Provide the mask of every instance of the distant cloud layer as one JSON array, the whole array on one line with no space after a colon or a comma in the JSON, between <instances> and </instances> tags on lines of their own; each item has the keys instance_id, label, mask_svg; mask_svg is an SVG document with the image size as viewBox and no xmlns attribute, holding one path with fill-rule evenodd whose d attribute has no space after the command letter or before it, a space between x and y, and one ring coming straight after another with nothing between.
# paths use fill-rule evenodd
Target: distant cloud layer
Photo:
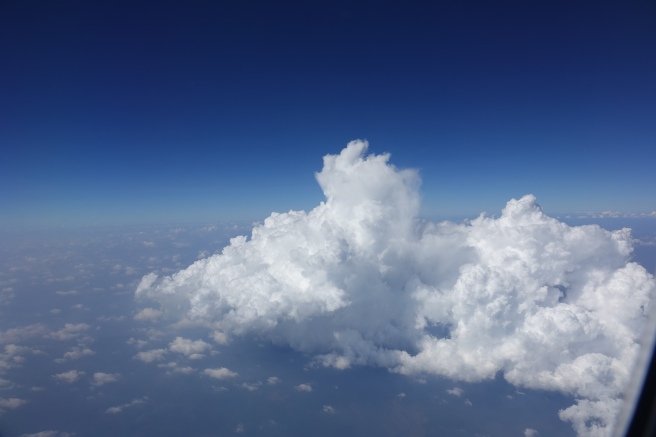
<instances>
[{"instance_id":1,"label":"distant cloud layer","mask_svg":"<svg viewBox=\"0 0 656 437\"><path fill-rule=\"evenodd\" d=\"M500 371L512 385L560 391L576 396L578 403L559 413L582 436L607 436L631 370L650 299L656 289L654 278L641 266L631 262L632 242L629 229L608 232L595 225L571 227L544 214L532 195L509 201L499 218L481 217L463 224L422 222L419 218L419 177L414 170L399 170L388 163L389 155L366 155L367 143L355 140L338 155L325 156L323 170L315 175L327 199L310 212L274 213L252 231L252 237L235 237L222 253L201 260L172 276L145 275L138 287L136 296L160 302L162 317L177 322L196 322L211 326L215 337L227 341L228 337L252 332L316 356L319 363L341 369L356 365L381 366L403 374L433 374L470 382L491 378ZM176 339L169 349L186 354L207 352L209 344ZM164 350L140 352L136 358L146 361L161 359ZM214 378L232 377L229 369L206 369L204 373ZM57 333L63 338L78 334L83 327L76 325ZM143 311L137 316L147 319L155 312ZM528 428L525 435L537 435Z\"/></svg>"}]
</instances>

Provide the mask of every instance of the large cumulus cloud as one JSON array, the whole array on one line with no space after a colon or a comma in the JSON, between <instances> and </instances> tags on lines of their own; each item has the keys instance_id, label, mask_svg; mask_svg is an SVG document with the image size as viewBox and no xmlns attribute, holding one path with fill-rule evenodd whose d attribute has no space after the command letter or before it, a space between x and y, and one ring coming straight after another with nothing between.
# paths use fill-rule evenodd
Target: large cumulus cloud
<instances>
[{"instance_id":1,"label":"large cumulus cloud","mask_svg":"<svg viewBox=\"0 0 656 437\"><path fill-rule=\"evenodd\" d=\"M219 254L202 260L171 276L146 275L138 287L136 296L158 301L164 316L176 320L195 321L212 327L220 337L254 333L314 355L321 364L342 368L357 365L382 366L403 374L436 374L459 380L475 381L490 378L501 372L510 383L521 386L560 391L576 396L577 403L559 414L563 420L571 421L579 435L607 435L622 395L636 352L650 299L656 288L654 278L641 266L631 262L632 242L629 229L610 232L593 225L572 227L545 215L532 195L509 201L499 218L481 217L466 223L432 223L419 220L419 177L414 170L400 170L389 164L389 155L366 155L367 143L355 140L338 155L326 155L322 171L315 175L327 199L309 212L274 213L253 229L251 237L238 236Z\"/></svg>"}]
</instances>

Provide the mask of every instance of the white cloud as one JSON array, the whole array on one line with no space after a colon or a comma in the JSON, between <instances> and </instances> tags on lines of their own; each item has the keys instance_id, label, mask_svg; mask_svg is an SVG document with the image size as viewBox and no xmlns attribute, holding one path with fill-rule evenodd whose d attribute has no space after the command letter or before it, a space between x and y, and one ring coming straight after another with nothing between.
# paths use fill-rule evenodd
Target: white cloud
<instances>
[{"instance_id":1,"label":"white cloud","mask_svg":"<svg viewBox=\"0 0 656 437\"><path fill-rule=\"evenodd\" d=\"M155 361L161 361L166 353L167 351L164 349L155 349L153 350L143 351L136 354L133 358L148 363Z\"/></svg>"},{"instance_id":2,"label":"white cloud","mask_svg":"<svg viewBox=\"0 0 656 437\"><path fill-rule=\"evenodd\" d=\"M336 412L336 411L332 406L328 405L324 405L322 411L328 414L335 414Z\"/></svg>"},{"instance_id":3,"label":"white cloud","mask_svg":"<svg viewBox=\"0 0 656 437\"><path fill-rule=\"evenodd\" d=\"M273 376L267 378L267 382L269 385L273 385L278 383L280 382L280 378Z\"/></svg>"},{"instance_id":4,"label":"white cloud","mask_svg":"<svg viewBox=\"0 0 656 437\"><path fill-rule=\"evenodd\" d=\"M656 289L655 279L642 267L630 261L632 241L629 229L610 232L593 225L572 227L544 214L532 195L510 200L499 218L483 216L465 223L432 223L419 220L419 178L414 170L399 170L388 163L389 155L366 155L366 142L352 142L338 155L324 157L324 167L316 177L327 199L310 212L274 213L252 230L251 237L235 237L221 253L201 260L171 276L145 275L137 288L136 297L154 299L170 315L208 325L229 336L255 333L303 352L316 353L319 363L341 369L356 365L378 365L406 375L435 374L461 381L476 381L492 378L499 372L513 385L564 392L577 397L577 403L559 414L562 419L571 422L580 435L609 429L631 370L650 300Z\"/></svg>"},{"instance_id":5,"label":"white cloud","mask_svg":"<svg viewBox=\"0 0 656 437\"><path fill-rule=\"evenodd\" d=\"M144 309L137 313L134 317L135 320L140 321L148 321L155 320L161 316L162 312L156 309L152 308L144 308Z\"/></svg>"},{"instance_id":6,"label":"white cloud","mask_svg":"<svg viewBox=\"0 0 656 437\"><path fill-rule=\"evenodd\" d=\"M455 387L456 388L448 389L446 391L447 393L454 396L459 397L463 394L463 390L459 388Z\"/></svg>"},{"instance_id":7,"label":"white cloud","mask_svg":"<svg viewBox=\"0 0 656 437\"><path fill-rule=\"evenodd\" d=\"M37 336L47 332L47 330L44 325L38 324L35 324L17 328L12 328L2 332L0 332L0 343L14 343L19 342L25 339Z\"/></svg>"},{"instance_id":8,"label":"white cloud","mask_svg":"<svg viewBox=\"0 0 656 437\"><path fill-rule=\"evenodd\" d=\"M149 397L145 396L144 397L135 399L128 403L113 407L108 408L105 412L108 414L116 414L120 413L125 409L133 406L138 405L145 403L148 399L148 398Z\"/></svg>"},{"instance_id":9,"label":"white cloud","mask_svg":"<svg viewBox=\"0 0 656 437\"><path fill-rule=\"evenodd\" d=\"M252 391L257 391L262 384L261 382L258 382L254 383L243 383L242 382L241 387L249 391L254 392Z\"/></svg>"},{"instance_id":10,"label":"white cloud","mask_svg":"<svg viewBox=\"0 0 656 437\"><path fill-rule=\"evenodd\" d=\"M78 324L65 324L63 328L57 331L47 334L46 337L57 340L62 341L69 340L80 336L82 333L90 328L90 325L83 323Z\"/></svg>"},{"instance_id":11,"label":"white cloud","mask_svg":"<svg viewBox=\"0 0 656 437\"><path fill-rule=\"evenodd\" d=\"M656 246L656 238L651 238L653 239L635 239L634 241L635 245L646 246Z\"/></svg>"},{"instance_id":12,"label":"white cloud","mask_svg":"<svg viewBox=\"0 0 656 437\"><path fill-rule=\"evenodd\" d=\"M131 337L126 343L130 345L134 345L138 348L140 349L147 345L147 342L143 340L138 340L134 338Z\"/></svg>"},{"instance_id":13,"label":"white cloud","mask_svg":"<svg viewBox=\"0 0 656 437\"><path fill-rule=\"evenodd\" d=\"M33 349L29 347L12 344L9 344L4 346L4 353L9 357L16 357L20 355L31 353L38 353L38 351Z\"/></svg>"},{"instance_id":14,"label":"white cloud","mask_svg":"<svg viewBox=\"0 0 656 437\"><path fill-rule=\"evenodd\" d=\"M311 384L300 384L295 387L295 388L297 391L306 392L312 392L313 390Z\"/></svg>"},{"instance_id":15,"label":"white cloud","mask_svg":"<svg viewBox=\"0 0 656 437\"><path fill-rule=\"evenodd\" d=\"M76 360L81 358L85 356L90 356L95 354L94 351L86 347L73 347L72 349L64 354L62 358L56 359L55 358L55 362L62 363L71 360Z\"/></svg>"},{"instance_id":16,"label":"white cloud","mask_svg":"<svg viewBox=\"0 0 656 437\"><path fill-rule=\"evenodd\" d=\"M180 366L175 362L168 362L170 363L162 364L158 364L158 367L169 369L167 373L171 374L172 373L177 373L188 374L192 373L196 370L195 369L189 366Z\"/></svg>"},{"instance_id":17,"label":"white cloud","mask_svg":"<svg viewBox=\"0 0 656 437\"><path fill-rule=\"evenodd\" d=\"M48 430L50 431L43 431L35 433L29 434L23 434L19 437L58 437L59 433L56 431Z\"/></svg>"},{"instance_id":18,"label":"white cloud","mask_svg":"<svg viewBox=\"0 0 656 437\"><path fill-rule=\"evenodd\" d=\"M11 381L1 378L0 379L0 390L6 390L10 389L14 387L14 385Z\"/></svg>"},{"instance_id":19,"label":"white cloud","mask_svg":"<svg viewBox=\"0 0 656 437\"><path fill-rule=\"evenodd\" d=\"M114 374L99 372L93 373L92 381L92 385L97 386L101 386L105 384L118 381L120 378L120 374Z\"/></svg>"},{"instance_id":20,"label":"white cloud","mask_svg":"<svg viewBox=\"0 0 656 437\"><path fill-rule=\"evenodd\" d=\"M84 376L85 372L81 371L73 370L68 371L53 375L53 377L59 381L68 383L72 383L76 381L83 376Z\"/></svg>"},{"instance_id":21,"label":"white cloud","mask_svg":"<svg viewBox=\"0 0 656 437\"><path fill-rule=\"evenodd\" d=\"M539 435L537 431L536 430L531 428L527 428L524 432L524 437L536 437Z\"/></svg>"},{"instance_id":22,"label":"white cloud","mask_svg":"<svg viewBox=\"0 0 656 437\"><path fill-rule=\"evenodd\" d=\"M213 369L209 368L202 371L203 374L216 379L221 379L232 378L238 376L238 372L233 372L226 368L219 368Z\"/></svg>"},{"instance_id":23,"label":"white cloud","mask_svg":"<svg viewBox=\"0 0 656 437\"><path fill-rule=\"evenodd\" d=\"M204 357L203 352L210 351L211 349L211 345L201 340L194 341L180 337L176 337L169 345L169 351L176 352L184 355L191 359L199 359Z\"/></svg>"},{"instance_id":24,"label":"white cloud","mask_svg":"<svg viewBox=\"0 0 656 437\"><path fill-rule=\"evenodd\" d=\"M19 407L27 403L27 401L19 398L15 398L11 397L13 398L0 398L0 408L5 408L14 409Z\"/></svg>"},{"instance_id":25,"label":"white cloud","mask_svg":"<svg viewBox=\"0 0 656 437\"><path fill-rule=\"evenodd\" d=\"M13 287L2 287L4 288L0 288L0 305L8 303L15 297L14 292L15 291ZM0 285L4 285L4 283L0 282Z\"/></svg>"},{"instance_id":26,"label":"white cloud","mask_svg":"<svg viewBox=\"0 0 656 437\"><path fill-rule=\"evenodd\" d=\"M214 331L211 336L214 341L218 344L223 345L227 345L229 342L229 336L224 333L220 331Z\"/></svg>"}]
</instances>

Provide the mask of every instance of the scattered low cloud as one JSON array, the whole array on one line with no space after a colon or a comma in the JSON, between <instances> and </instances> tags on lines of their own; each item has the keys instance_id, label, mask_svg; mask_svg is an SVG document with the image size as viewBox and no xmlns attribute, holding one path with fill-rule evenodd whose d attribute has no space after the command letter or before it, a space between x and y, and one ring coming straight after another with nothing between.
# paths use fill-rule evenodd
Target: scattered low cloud
<instances>
[{"instance_id":1,"label":"scattered low cloud","mask_svg":"<svg viewBox=\"0 0 656 437\"><path fill-rule=\"evenodd\" d=\"M269 385L273 385L278 383L280 382L280 378L276 377L277 376L267 377L267 382Z\"/></svg>"},{"instance_id":2,"label":"scattered low cloud","mask_svg":"<svg viewBox=\"0 0 656 437\"><path fill-rule=\"evenodd\" d=\"M16 328L12 328L2 332L0 332L0 344L11 343L17 343L29 338L39 336L47 332L47 328L40 324L34 324Z\"/></svg>"},{"instance_id":3,"label":"scattered low cloud","mask_svg":"<svg viewBox=\"0 0 656 437\"><path fill-rule=\"evenodd\" d=\"M49 430L47 431L43 431L35 433L27 434L23 434L19 437L71 437L75 435L76 434L66 432L62 432L58 431Z\"/></svg>"},{"instance_id":4,"label":"scattered low cloud","mask_svg":"<svg viewBox=\"0 0 656 437\"><path fill-rule=\"evenodd\" d=\"M447 393L454 396L459 397L464 393L462 389L455 387L456 388L448 389L446 391Z\"/></svg>"},{"instance_id":5,"label":"scattered low cloud","mask_svg":"<svg viewBox=\"0 0 656 437\"><path fill-rule=\"evenodd\" d=\"M254 383L243 383L242 382L241 387L249 391L256 391L261 387L262 383L260 382L256 382Z\"/></svg>"},{"instance_id":6,"label":"scattered low cloud","mask_svg":"<svg viewBox=\"0 0 656 437\"><path fill-rule=\"evenodd\" d=\"M644 238L646 239L635 239L634 241L635 245L644 246L656 246L656 238L648 239Z\"/></svg>"},{"instance_id":7,"label":"scattered low cloud","mask_svg":"<svg viewBox=\"0 0 656 437\"><path fill-rule=\"evenodd\" d=\"M158 319L162 314L162 312L156 309L152 308L145 308L137 313L134 317L135 320L140 321L152 321Z\"/></svg>"},{"instance_id":8,"label":"scattered low cloud","mask_svg":"<svg viewBox=\"0 0 656 437\"><path fill-rule=\"evenodd\" d=\"M322 409L323 412L329 414L335 414L336 412L336 411L332 406L328 405L324 405Z\"/></svg>"},{"instance_id":9,"label":"scattered low cloud","mask_svg":"<svg viewBox=\"0 0 656 437\"><path fill-rule=\"evenodd\" d=\"M130 345L134 345L138 348L140 349L147 345L147 341L143 340L136 339L131 337L126 343Z\"/></svg>"},{"instance_id":10,"label":"scattered low cloud","mask_svg":"<svg viewBox=\"0 0 656 437\"><path fill-rule=\"evenodd\" d=\"M52 339L62 341L73 339L79 337L82 333L90 328L90 325L85 323L73 324L66 323L63 328L57 331L47 334L46 337Z\"/></svg>"},{"instance_id":11,"label":"scattered low cloud","mask_svg":"<svg viewBox=\"0 0 656 437\"><path fill-rule=\"evenodd\" d=\"M306 392L312 392L313 390L311 384L304 384L304 383L296 386L295 388L297 391Z\"/></svg>"},{"instance_id":12,"label":"scattered low cloud","mask_svg":"<svg viewBox=\"0 0 656 437\"><path fill-rule=\"evenodd\" d=\"M165 364L158 364L158 367L167 369L167 373L171 374L176 373L189 374L195 372L195 369L190 366L181 366L175 362L169 362Z\"/></svg>"},{"instance_id":13,"label":"scattered low cloud","mask_svg":"<svg viewBox=\"0 0 656 437\"><path fill-rule=\"evenodd\" d=\"M531 428L527 428L524 432L524 437L536 437L539 435L537 431L536 430Z\"/></svg>"},{"instance_id":14,"label":"scattered low cloud","mask_svg":"<svg viewBox=\"0 0 656 437\"><path fill-rule=\"evenodd\" d=\"M6 408L9 409L15 409L27 403L27 401L23 399L17 398L11 397L13 398L1 398L0 396L0 409Z\"/></svg>"},{"instance_id":15,"label":"scattered low cloud","mask_svg":"<svg viewBox=\"0 0 656 437\"><path fill-rule=\"evenodd\" d=\"M109 373L97 372L93 374L91 384L97 387L110 383L118 381L120 378L120 374L114 373Z\"/></svg>"},{"instance_id":16,"label":"scattered low cloud","mask_svg":"<svg viewBox=\"0 0 656 437\"><path fill-rule=\"evenodd\" d=\"M116 414L120 413L127 408L142 404L148 401L148 396L143 396L145 397L135 399L130 402L121 405L108 408L105 412L108 414Z\"/></svg>"},{"instance_id":17,"label":"scattered low cloud","mask_svg":"<svg viewBox=\"0 0 656 437\"><path fill-rule=\"evenodd\" d=\"M153 350L143 351L136 354L133 358L141 361L146 363L150 363L154 361L159 361L163 360L164 356L168 351L165 349L155 349Z\"/></svg>"},{"instance_id":18,"label":"scattered low cloud","mask_svg":"<svg viewBox=\"0 0 656 437\"><path fill-rule=\"evenodd\" d=\"M75 370L68 371L53 375L53 378L61 382L72 383L76 381L86 374L84 373L86 372Z\"/></svg>"},{"instance_id":19,"label":"scattered low cloud","mask_svg":"<svg viewBox=\"0 0 656 437\"><path fill-rule=\"evenodd\" d=\"M205 375L215 379L224 379L238 377L238 373L223 367L214 369L208 368L201 372Z\"/></svg>"},{"instance_id":20,"label":"scattered low cloud","mask_svg":"<svg viewBox=\"0 0 656 437\"><path fill-rule=\"evenodd\" d=\"M14 387L14 384L10 381L6 379L0 378L0 390L6 390L10 389Z\"/></svg>"},{"instance_id":21,"label":"scattered low cloud","mask_svg":"<svg viewBox=\"0 0 656 437\"><path fill-rule=\"evenodd\" d=\"M223 345L227 345L229 342L229 336L223 332L219 331L214 331L211 336L214 341L218 344Z\"/></svg>"},{"instance_id":22,"label":"scattered low cloud","mask_svg":"<svg viewBox=\"0 0 656 437\"><path fill-rule=\"evenodd\" d=\"M27 346L22 346L13 344L9 344L4 347L4 355L13 358L14 360L22 355L30 354L41 353L40 351Z\"/></svg>"},{"instance_id":23,"label":"scattered low cloud","mask_svg":"<svg viewBox=\"0 0 656 437\"><path fill-rule=\"evenodd\" d=\"M181 337L176 337L169 345L169 351L179 353L184 355L191 359L199 359L204 357L203 353L211 350L211 345L201 340L195 340L185 339Z\"/></svg>"},{"instance_id":24,"label":"scattered low cloud","mask_svg":"<svg viewBox=\"0 0 656 437\"><path fill-rule=\"evenodd\" d=\"M95 354L95 352L89 348L85 347L78 346L72 348L69 352L64 353L63 357L55 360L55 362L59 363L63 363L67 361L76 360L86 356L90 356Z\"/></svg>"}]
</instances>

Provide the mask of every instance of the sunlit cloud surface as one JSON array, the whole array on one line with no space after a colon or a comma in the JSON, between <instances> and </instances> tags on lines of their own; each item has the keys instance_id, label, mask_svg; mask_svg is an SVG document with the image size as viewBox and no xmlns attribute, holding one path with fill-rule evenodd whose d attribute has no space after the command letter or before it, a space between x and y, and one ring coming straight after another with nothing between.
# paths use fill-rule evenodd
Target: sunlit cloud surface
<instances>
[{"instance_id":1,"label":"sunlit cloud surface","mask_svg":"<svg viewBox=\"0 0 656 437\"><path fill-rule=\"evenodd\" d=\"M570 422L580 436L608 435L632 367L650 299L656 288L655 280L643 267L631 261L632 239L628 228L610 232L595 225L571 226L544 214L533 195L510 200L499 217L482 216L463 223L432 223L418 219L420 178L415 170L400 170L389 163L390 155L367 155L367 142L353 141L338 155L325 155L323 170L315 175L326 199L309 212L272 213L263 223L254 227L251 236L234 237L221 253L205 258L170 276L144 275L136 292L136 298L159 303L159 310L146 308L134 317L139 320L160 317L174 323L194 323L208 327L220 343L250 332L313 356L317 364L343 369L353 366L374 366L409 375L439 375L458 381L477 381L494 378L498 373L515 386L558 391L575 396L576 403L560 412L560 419ZM178 338L169 346L170 351L187 355L207 353L211 345ZM165 349L138 352L135 358L147 362L164 359ZM237 374L226 368L205 369L204 374L212 378L229 378ZM81 335L80 325L72 325L56 334L62 337ZM302 383L297 390L311 391L311 385ZM531 428L524 435L535 435Z\"/></svg>"}]
</instances>

